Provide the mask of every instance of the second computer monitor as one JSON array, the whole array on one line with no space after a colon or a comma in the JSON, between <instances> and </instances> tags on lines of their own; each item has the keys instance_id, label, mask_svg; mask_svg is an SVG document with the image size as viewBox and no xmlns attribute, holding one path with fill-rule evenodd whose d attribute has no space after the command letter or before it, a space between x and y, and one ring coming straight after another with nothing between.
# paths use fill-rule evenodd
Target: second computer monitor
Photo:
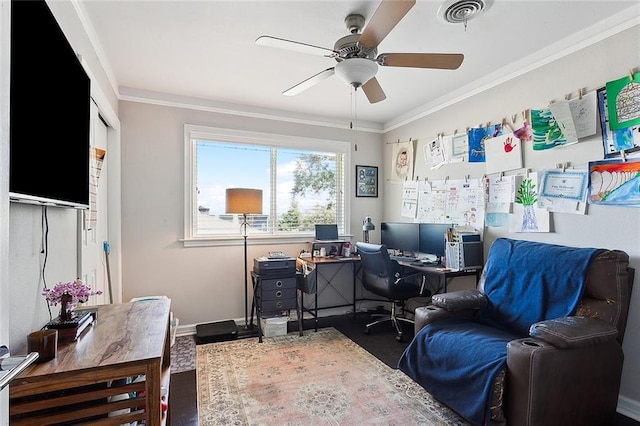
<instances>
[{"instance_id":1,"label":"second computer monitor","mask_svg":"<svg viewBox=\"0 0 640 426\"><path fill-rule=\"evenodd\" d=\"M445 235L448 229L452 227L452 224L428 223L421 223L419 226L419 252L422 253L435 255L441 260L445 254Z\"/></svg>"},{"instance_id":2,"label":"second computer monitor","mask_svg":"<svg viewBox=\"0 0 640 426\"><path fill-rule=\"evenodd\" d=\"M400 250L404 252L410 252L415 253L419 251L419 223L393 222L383 222L381 225L381 243L389 249Z\"/></svg>"}]
</instances>

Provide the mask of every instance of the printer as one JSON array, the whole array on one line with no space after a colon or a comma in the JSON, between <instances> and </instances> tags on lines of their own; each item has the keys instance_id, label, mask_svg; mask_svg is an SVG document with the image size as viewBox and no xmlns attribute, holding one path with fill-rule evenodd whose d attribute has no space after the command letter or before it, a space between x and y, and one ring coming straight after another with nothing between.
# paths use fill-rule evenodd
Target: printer
<instances>
[{"instance_id":1,"label":"printer","mask_svg":"<svg viewBox=\"0 0 640 426\"><path fill-rule=\"evenodd\" d=\"M271 257L264 257L254 258L254 265L253 269L254 273L263 276L276 276L280 277L287 276L296 276L296 259L291 257L275 258L269 258Z\"/></svg>"}]
</instances>

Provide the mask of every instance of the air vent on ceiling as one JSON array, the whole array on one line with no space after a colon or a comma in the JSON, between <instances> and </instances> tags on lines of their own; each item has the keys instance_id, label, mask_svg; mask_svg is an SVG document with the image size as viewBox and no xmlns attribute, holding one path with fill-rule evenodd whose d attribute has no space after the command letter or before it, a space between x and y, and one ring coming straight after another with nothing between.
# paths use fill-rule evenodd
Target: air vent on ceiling
<instances>
[{"instance_id":1,"label":"air vent on ceiling","mask_svg":"<svg viewBox=\"0 0 640 426\"><path fill-rule=\"evenodd\" d=\"M449 23L462 23L466 25L467 22L489 8L492 0L447 0L438 8L438 17L443 21Z\"/></svg>"}]
</instances>

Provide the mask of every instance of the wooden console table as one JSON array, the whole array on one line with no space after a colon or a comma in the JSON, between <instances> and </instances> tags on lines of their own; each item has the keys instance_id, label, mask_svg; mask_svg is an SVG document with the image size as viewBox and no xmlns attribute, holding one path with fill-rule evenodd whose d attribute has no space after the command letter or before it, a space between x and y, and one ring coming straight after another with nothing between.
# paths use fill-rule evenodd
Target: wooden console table
<instances>
[{"instance_id":1,"label":"wooden console table","mask_svg":"<svg viewBox=\"0 0 640 426\"><path fill-rule=\"evenodd\" d=\"M117 304L98 306L96 321L74 342L59 346L56 359L43 363L31 365L13 380L9 386L9 412L11 425L41 425L62 423L67 424L116 425L144 420L146 425L155 426L168 424L169 412L161 413L161 397L168 403L170 375L170 299L156 299ZM134 393L136 397L125 399L111 397ZM145 376L145 381L132 383L132 378Z\"/></svg>"}]
</instances>

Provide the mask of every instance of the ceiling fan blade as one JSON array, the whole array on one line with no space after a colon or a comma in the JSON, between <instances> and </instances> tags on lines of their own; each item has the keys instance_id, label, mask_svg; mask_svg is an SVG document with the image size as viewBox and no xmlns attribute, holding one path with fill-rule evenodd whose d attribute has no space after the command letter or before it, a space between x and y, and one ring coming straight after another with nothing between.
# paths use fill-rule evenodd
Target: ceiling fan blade
<instances>
[{"instance_id":1,"label":"ceiling fan blade","mask_svg":"<svg viewBox=\"0 0 640 426\"><path fill-rule=\"evenodd\" d=\"M464 58L464 54L448 54L426 53L384 53L379 55L376 60L381 66L404 67L425 68L448 69L457 69L462 63Z\"/></svg>"},{"instance_id":2,"label":"ceiling fan blade","mask_svg":"<svg viewBox=\"0 0 640 426\"><path fill-rule=\"evenodd\" d=\"M364 29L359 39L358 44L366 48L375 48L390 32L416 3L416 0L382 0L374 14Z\"/></svg>"},{"instance_id":3,"label":"ceiling fan blade","mask_svg":"<svg viewBox=\"0 0 640 426\"><path fill-rule=\"evenodd\" d=\"M298 94L314 86L325 79L334 75L335 71L333 67L325 70L301 82L282 92L283 95L289 96L293 96Z\"/></svg>"},{"instance_id":4,"label":"ceiling fan blade","mask_svg":"<svg viewBox=\"0 0 640 426\"><path fill-rule=\"evenodd\" d=\"M270 36L261 36L256 39L255 43L259 45L285 49L304 53L331 57L337 54L334 50L313 45Z\"/></svg>"},{"instance_id":5,"label":"ceiling fan blade","mask_svg":"<svg viewBox=\"0 0 640 426\"><path fill-rule=\"evenodd\" d=\"M362 85L362 89L367 97L370 103L376 103L385 99L386 99L386 96L380 85L375 77L373 77Z\"/></svg>"}]
</instances>

